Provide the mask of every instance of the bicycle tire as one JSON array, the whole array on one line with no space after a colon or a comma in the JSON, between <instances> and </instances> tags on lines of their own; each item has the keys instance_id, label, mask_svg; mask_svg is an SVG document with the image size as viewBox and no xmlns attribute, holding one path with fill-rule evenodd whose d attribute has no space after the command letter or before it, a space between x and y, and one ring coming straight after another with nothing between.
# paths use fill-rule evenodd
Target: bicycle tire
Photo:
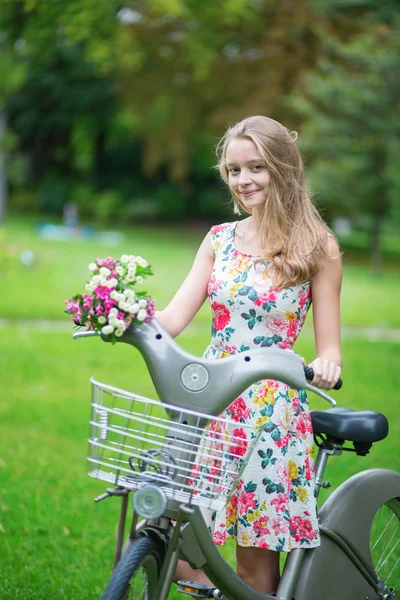
<instances>
[{"instance_id":1,"label":"bicycle tire","mask_svg":"<svg viewBox=\"0 0 400 600\"><path fill-rule=\"evenodd\" d=\"M400 498L392 498L380 507L375 515L371 524L370 537L370 548L372 564L382 584L382 591L390 592L391 589L396 590L397 594L400 594Z\"/></svg>"},{"instance_id":2,"label":"bicycle tire","mask_svg":"<svg viewBox=\"0 0 400 600\"><path fill-rule=\"evenodd\" d=\"M149 536L141 536L133 541L122 556L112 574L101 600L151 600L154 594L154 590L159 578L161 568L165 555L165 551L162 544Z\"/></svg>"}]
</instances>

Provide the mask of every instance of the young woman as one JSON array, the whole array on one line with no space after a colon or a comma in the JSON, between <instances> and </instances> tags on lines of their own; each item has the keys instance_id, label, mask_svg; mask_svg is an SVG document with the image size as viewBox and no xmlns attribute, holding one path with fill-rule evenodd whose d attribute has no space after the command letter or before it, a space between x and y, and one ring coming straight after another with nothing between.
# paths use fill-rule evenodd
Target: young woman
<instances>
[{"instance_id":1,"label":"young woman","mask_svg":"<svg viewBox=\"0 0 400 600\"><path fill-rule=\"evenodd\" d=\"M305 184L302 160L296 144L297 135L269 117L255 116L243 120L228 130L217 147L220 173L230 189L236 215L243 211L249 215L246 219L212 227L201 244L189 275L166 309L155 315L172 337L179 335L208 297L213 315L212 339L204 357L214 360L253 348L276 345L281 348L292 348L300 332L312 300L316 358L311 362L315 375L312 384L325 389L333 388L341 373L339 303L342 274L340 252L334 237L315 209ZM211 524L215 543L224 544L227 536L235 536L237 544L237 572L248 584L266 593L274 593L279 581L279 552L320 545L314 491L313 437L306 394L275 381L265 380L254 384L226 410L225 416L265 425L265 430L226 509L214 515ZM209 582L204 573L192 570L185 562L178 565L177 578Z\"/></svg>"}]
</instances>

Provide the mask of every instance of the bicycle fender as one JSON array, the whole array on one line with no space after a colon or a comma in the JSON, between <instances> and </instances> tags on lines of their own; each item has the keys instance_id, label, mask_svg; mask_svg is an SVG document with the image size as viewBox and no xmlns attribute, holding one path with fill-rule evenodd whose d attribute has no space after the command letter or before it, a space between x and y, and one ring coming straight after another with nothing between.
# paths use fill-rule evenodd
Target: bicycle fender
<instances>
[{"instance_id":1,"label":"bicycle fender","mask_svg":"<svg viewBox=\"0 0 400 600\"><path fill-rule=\"evenodd\" d=\"M400 473L384 469L371 469L354 475L337 488L323 505L319 513L319 522L322 527L334 532L347 544L374 578L375 574L370 554L369 541L372 520L381 505L393 498L400 497ZM376 597L376 592L344 550L337 543L322 533L320 546L306 552L294 595L295 600L319 600L323 598L335 598L356 600Z\"/></svg>"}]
</instances>

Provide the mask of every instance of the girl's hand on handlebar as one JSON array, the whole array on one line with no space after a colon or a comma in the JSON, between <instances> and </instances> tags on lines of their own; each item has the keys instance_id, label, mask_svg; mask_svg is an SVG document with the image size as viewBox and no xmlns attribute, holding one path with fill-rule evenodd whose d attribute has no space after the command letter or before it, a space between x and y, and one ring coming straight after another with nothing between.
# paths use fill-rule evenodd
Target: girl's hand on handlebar
<instances>
[{"instance_id":1,"label":"girl's hand on handlebar","mask_svg":"<svg viewBox=\"0 0 400 600\"><path fill-rule=\"evenodd\" d=\"M341 368L333 362L326 359L316 358L309 366L313 369L314 373L314 377L311 383L314 386L321 389L327 389L325 390L333 389L340 377L341 373Z\"/></svg>"}]
</instances>

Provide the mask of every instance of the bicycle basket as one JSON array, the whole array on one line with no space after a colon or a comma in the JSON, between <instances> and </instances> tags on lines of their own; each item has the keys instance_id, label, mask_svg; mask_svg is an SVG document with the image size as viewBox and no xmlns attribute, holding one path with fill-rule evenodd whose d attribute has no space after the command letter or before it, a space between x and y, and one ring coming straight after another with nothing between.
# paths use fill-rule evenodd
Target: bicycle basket
<instances>
[{"instance_id":1,"label":"bicycle basket","mask_svg":"<svg viewBox=\"0 0 400 600\"><path fill-rule=\"evenodd\" d=\"M160 486L168 497L182 503L190 503L216 510L223 508L241 475L260 432L253 426L241 424L232 420L181 409L116 388L92 380L92 397L88 459L90 476L124 488L135 490L150 482Z\"/></svg>"}]
</instances>

